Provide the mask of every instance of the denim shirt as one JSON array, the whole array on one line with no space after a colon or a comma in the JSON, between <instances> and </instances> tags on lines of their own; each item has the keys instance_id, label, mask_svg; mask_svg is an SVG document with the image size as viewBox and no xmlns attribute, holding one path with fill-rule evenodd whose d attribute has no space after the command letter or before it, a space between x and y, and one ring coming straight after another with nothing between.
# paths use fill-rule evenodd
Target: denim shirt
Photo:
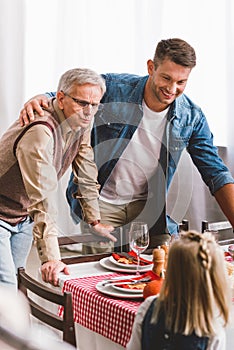
<instances>
[{"instance_id":1,"label":"denim shirt","mask_svg":"<svg viewBox=\"0 0 234 350\"><path fill-rule=\"evenodd\" d=\"M102 99L103 108L98 111L95 116L91 142L94 150L95 160L99 170L99 175L98 180L102 188L138 126L143 116L142 104L145 86L148 76L141 77L136 75L128 74L106 74L102 75L106 82L107 89ZM164 147L162 147L159 161L165 172L165 193L167 192L175 172L183 150L186 149L190 155L193 162L198 169L203 180L209 188L212 195L225 184L230 183L234 183L234 180L229 171L219 156L217 149L213 144L213 136L209 128L206 118L201 109L195 104L183 93L171 105L167 117L167 124L165 130L163 141L166 151L166 155L163 151ZM67 191L67 198L72 210L73 219L76 221L80 215L79 203L71 197L75 187L72 181L72 175L70 181ZM170 233L174 233L178 231L174 223L167 216L167 228Z\"/></svg>"}]
</instances>

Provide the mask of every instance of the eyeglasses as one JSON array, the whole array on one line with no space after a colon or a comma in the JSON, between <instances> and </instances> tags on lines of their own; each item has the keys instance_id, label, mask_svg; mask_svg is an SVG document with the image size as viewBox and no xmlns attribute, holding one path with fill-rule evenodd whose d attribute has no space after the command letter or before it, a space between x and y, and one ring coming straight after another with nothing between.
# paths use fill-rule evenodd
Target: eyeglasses
<instances>
[{"instance_id":1,"label":"eyeglasses","mask_svg":"<svg viewBox=\"0 0 234 350\"><path fill-rule=\"evenodd\" d=\"M96 104L98 103L93 103L93 104L89 102L84 100L80 100L76 98L75 98L68 94L63 91L60 91L64 93L64 95L70 98L76 103L83 109L89 106L93 107L92 108L92 109L96 109L101 107L101 104L100 103Z\"/></svg>"}]
</instances>

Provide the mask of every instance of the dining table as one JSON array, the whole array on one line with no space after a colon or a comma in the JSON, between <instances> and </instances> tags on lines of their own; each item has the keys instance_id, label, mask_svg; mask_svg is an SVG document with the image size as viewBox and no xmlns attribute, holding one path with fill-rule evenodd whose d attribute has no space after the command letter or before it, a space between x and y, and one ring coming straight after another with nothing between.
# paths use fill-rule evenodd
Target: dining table
<instances>
[{"instance_id":1,"label":"dining table","mask_svg":"<svg viewBox=\"0 0 234 350\"><path fill-rule=\"evenodd\" d=\"M96 350L124 350L131 336L132 328L137 311L143 300L143 295L139 294L129 294L103 285L103 280L121 276L122 277L127 276L134 271L129 270L119 271L117 268L111 271L110 264L108 257L99 261L82 263L69 265L70 271L70 275L66 275L60 274L60 290L72 292L73 298L74 318L76 331L77 347L80 350L85 350L89 349ZM234 349L234 298L233 300L231 314L232 321L226 329L227 337L227 343L226 350Z\"/></svg>"},{"instance_id":2,"label":"dining table","mask_svg":"<svg viewBox=\"0 0 234 350\"><path fill-rule=\"evenodd\" d=\"M68 291L72 292L73 298L74 318L76 330L77 346L79 350L87 350L87 348L95 350L124 350L130 338L134 319L138 309L143 300L142 293L130 294L113 289L109 286L102 286L102 281L107 279L114 278L135 277L135 272L126 268L125 273L116 268L116 271L111 271L108 262L108 256L100 261L88 262L69 265L70 275L66 275L60 274L60 288L64 291Z\"/></svg>"}]
</instances>

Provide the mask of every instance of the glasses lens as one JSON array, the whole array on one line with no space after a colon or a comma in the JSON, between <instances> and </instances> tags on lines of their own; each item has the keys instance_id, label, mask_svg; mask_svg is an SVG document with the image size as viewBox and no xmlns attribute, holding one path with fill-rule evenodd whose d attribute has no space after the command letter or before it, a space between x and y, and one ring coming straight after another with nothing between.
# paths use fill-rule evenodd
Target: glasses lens
<instances>
[{"instance_id":1,"label":"glasses lens","mask_svg":"<svg viewBox=\"0 0 234 350\"><path fill-rule=\"evenodd\" d=\"M82 101L76 100L78 99L74 99L74 100L77 104L83 108L85 108L89 106L89 103Z\"/></svg>"}]
</instances>

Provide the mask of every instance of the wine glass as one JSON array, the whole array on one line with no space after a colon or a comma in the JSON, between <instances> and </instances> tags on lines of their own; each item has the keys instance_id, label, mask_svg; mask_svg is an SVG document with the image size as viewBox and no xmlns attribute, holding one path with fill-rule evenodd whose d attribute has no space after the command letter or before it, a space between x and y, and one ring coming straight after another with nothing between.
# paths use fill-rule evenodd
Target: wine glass
<instances>
[{"instance_id":1,"label":"wine glass","mask_svg":"<svg viewBox=\"0 0 234 350\"><path fill-rule=\"evenodd\" d=\"M145 251L149 244L149 233L148 226L146 223L142 222L132 222L130 227L129 236L129 243L132 250L136 253L137 257L137 265L136 274L138 275L140 274L139 270L140 262L140 254Z\"/></svg>"}]
</instances>

